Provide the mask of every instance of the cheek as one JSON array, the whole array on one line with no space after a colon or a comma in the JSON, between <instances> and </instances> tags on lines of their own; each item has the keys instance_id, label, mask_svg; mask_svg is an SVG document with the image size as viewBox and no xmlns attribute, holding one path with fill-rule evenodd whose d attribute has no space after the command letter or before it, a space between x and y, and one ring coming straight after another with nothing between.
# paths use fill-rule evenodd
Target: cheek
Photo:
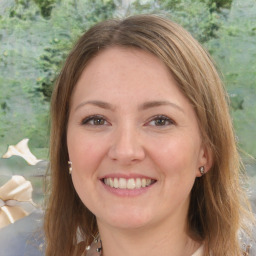
<instances>
[{"instance_id":1,"label":"cheek","mask_svg":"<svg viewBox=\"0 0 256 256\"><path fill-rule=\"evenodd\" d=\"M90 172L91 169L96 168L97 164L99 163L101 158L103 157L105 150L103 141L99 141L94 138L90 136L86 136L83 134L75 133L71 131L70 133L71 135L68 134L67 138L68 142L68 147L69 157L73 164L74 171L81 172L81 173Z\"/></svg>"},{"instance_id":2,"label":"cheek","mask_svg":"<svg viewBox=\"0 0 256 256\"><path fill-rule=\"evenodd\" d=\"M72 178L73 184L77 193L82 201L89 209L94 210L90 208L94 203L92 202L97 200L94 196L93 192L98 181L97 173L98 167L101 161L104 156L104 150L103 146L90 136L86 136L77 132L71 132L67 137L69 157L72 162L72 167L73 169L72 174Z\"/></svg>"},{"instance_id":3,"label":"cheek","mask_svg":"<svg viewBox=\"0 0 256 256\"><path fill-rule=\"evenodd\" d=\"M197 147L197 142L192 140L184 138L171 138L168 140L160 141L154 144L154 147L151 148L151 154L154 159L159 165L163 166L163 169L168 170L174 172L186 172L189 170L195 170L198 157L198 153L199 151Z\"/></svg>"},{"instance_id":4,"label":"cheek","mask_svg":"<svg viewBox=\"0 0 256 256\"><path fill-rule=\"evenodd\" d=\"M197 143L188 139L183 139L172 140L169 143L165 141L164 145L157 150L155 150L154 159L155 164L157 165L160 171L162 178L163 184L163 190L161 194L167 205L171 205L177 207L187 201L196 178L197 165L198 149L195 145Z\"/></svg>"}]
</instances>

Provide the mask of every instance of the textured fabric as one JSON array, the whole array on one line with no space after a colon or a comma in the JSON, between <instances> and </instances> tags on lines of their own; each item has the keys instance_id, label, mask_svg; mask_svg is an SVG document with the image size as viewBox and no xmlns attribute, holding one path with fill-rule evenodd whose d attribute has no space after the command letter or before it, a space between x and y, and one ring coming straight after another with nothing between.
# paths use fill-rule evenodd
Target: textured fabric
<instances>
[{"instance_id":1,"label":"textured fabric","mask_svg":"<svg viewBox=\"0 0 256 256\"><path fill-rule=\"evenodd\" d=\"M42 223L43 211L37 210L29 215L17 221L13 224L10 224L4 228L0 229L0 255L3 256L44 256L44 239L42 230L42 226L43 222Z\"/></svg>"},{"instance_id":2,"label":"textured fabric","mask_svg":"<svg viewBox=\"0 0 256 256\"><path fill-rule=\"evenodd\" d=\"M23 176L14 175L10 180L0 187L0 229L18 220L23 218L31 213L35 209L34 204L32 200L32 187L31 182L26 180Z\"/></svg>"}]
</instances>

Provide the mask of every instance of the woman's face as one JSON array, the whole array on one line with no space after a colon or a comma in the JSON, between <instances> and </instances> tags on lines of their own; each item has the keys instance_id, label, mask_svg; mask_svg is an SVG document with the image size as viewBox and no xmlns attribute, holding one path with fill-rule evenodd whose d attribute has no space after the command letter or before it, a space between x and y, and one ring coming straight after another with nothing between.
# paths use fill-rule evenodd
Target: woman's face
<instances>
[{"instance_id":1,"label":"woman's face","mask_svg":"<svg viewBox=\"0 0 256 256\"><path fill-rule=\"evenodd\" d=\"M198 170L200 166L207 166L207 154L202 143L196 116L193 108L177 87L176 83L163 63L155 56L138 49L112 47L103 51L90 62L83 72L73 92L68 126L67 137L68 150L73 169L72 178L76 191L83 202L91 212L95 214L99 225L107 225L120 228L138 228L162 223L167 224L179 225L185 221L188 210L190 193L196 177L201 175Z\"/></svg>"}]
</instances>

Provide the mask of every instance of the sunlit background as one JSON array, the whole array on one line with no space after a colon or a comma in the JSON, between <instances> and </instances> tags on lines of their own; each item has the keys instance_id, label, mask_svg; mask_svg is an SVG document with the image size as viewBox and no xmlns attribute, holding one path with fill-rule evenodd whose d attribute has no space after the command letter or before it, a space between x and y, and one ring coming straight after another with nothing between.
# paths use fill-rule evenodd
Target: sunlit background
<instances>
[{"instance_id":1,"label":"sunlit background","mask_svg":"<svg viewBox=\"0 0 256 256\"><path fill-rule=\"evenodd\" d=\"M94 24L104 19L123 17L133 14L142 13L149 13L162 14L181 24L193 34L212 55L220 72L221 72L230 97L231 112L241 153L248 173L253 181L256 176L256 166L255 162L256 154L256 0L151 0L145 1L91 0L0 0L0 156L4 156L9 145L15 145L24 138L30 139L28 145L35 158L44 160L35 165L30 165L21 156L14 156L7 158L0 158L0 186L15 174L22 175L32 182L34 189L33 200L40 204L43 198L43 177L46 170L48 155L49 115L49 103L53 84L64 60L76 39L86 30Z\"/></svg>"}]
</instances>

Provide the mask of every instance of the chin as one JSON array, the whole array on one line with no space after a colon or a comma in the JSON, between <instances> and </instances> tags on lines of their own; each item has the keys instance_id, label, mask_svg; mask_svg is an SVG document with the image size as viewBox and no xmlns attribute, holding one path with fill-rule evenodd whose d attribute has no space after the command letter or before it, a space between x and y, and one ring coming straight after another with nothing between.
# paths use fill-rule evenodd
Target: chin
<instances>
[{"instance_id":1,"label":"chin","mask_svg":"<svg viewBox=\"0 0 256 256\"><path fill-rule=\"evenodd\" d=\"M115 228L128 229L134 229L141 228L145 226L150 223L150 216L147 214L143 214L143 212L139 211L140 212L128 211L128 210L124 212L119 212L119 214L116 210L114 215L113 212L109 213L109 216L105 215L102 220L105 222L108 222L109 225L115 227Z\"/></svg>"}]
</instances>

